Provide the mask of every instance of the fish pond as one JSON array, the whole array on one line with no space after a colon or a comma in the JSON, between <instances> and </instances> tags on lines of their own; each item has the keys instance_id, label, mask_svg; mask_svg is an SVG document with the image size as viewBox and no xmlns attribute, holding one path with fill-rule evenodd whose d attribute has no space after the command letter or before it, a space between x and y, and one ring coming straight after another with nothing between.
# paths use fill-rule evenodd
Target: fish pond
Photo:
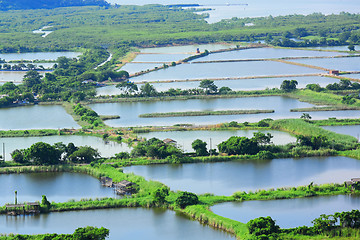
<instances>
[{"instance_id":1,"label":"fish pond","mask_svg":"<svg viewBox=\"0 0 360 240\"><path fill-rule=\"evenodd\" d=\"M110 103L103 103L91 104L88 106L101 115L119 115L121 119L114 119L105 121L107 125L114 127L135 126L167 126L177 124L196 124L200 125L213 124L224 122L236 121L241 122L252 122L259 121L266 118L278 119L285 118L299 118L303 112L290 112L290 109L312 107L312 104L301 102L295 99L279 96L271 96L269 97L256 97L234 98L202 99L163 101L132 102ZM274 113L231 115L192 116L179 117L145 118L140 118L139 114L165 112L204 111L233 110L251 110L249 109L266 110L275 110ZM312 119L326 119L330 117L343 118L352 118L360 113L358 110L350 110L346 111L331 111L311 112Z\"/></svg>"},{"instance_id":2,"label":"fish pond","mask_svg":"<svg viewBox=\"0 0 360 240\"><path fill-rule=\"evenodd\" d=\"M281 228L292 228L302 226L312 226L314 225L310 222L322 214L328 215L337 212L349 211L360 208L360 197L355 195L341 195L337 196L326 196L294 199L259 201L247 201L241 202L221 203L210 208L216 214L242 222L246 223L250 220L255 218L262 217L271 216Z\"/></svg>"},{"instance_id":3,"label":"fish pond","mask_svg":"<svg viewBox=\"0 0 360 240\"><path fill-rule=\"evenodd\" d=\"M153 81L183 80L192 79L201 79L231 78L265 76L277 76L293 74L301 75L306 74L317 74L324 73L324 71L284 63L269 61L249 61L245 62L236 62L214 63L201 63L183 64L152 72L129 79L134 82Z\"/></svg>"},{"instance_id":4,"label":"fish pond","mask_svg":"<svg viewBox=\"0 0 360 240\"><path fill-rule=\"evenodd\" d=\"M117 197L112 188L103 187L98 179L85 174L61 172L47 172L43 173L33 173L11 174L0 174L0 183L2 187L2 193L0 196L0 206L2 206L6 203L14 203L14 192L17 191L18 195L18 202L26 202L41 201L42 195L46 195L49 201L64 202L74 199L79 200L83 198L92 198Z\"/></svg>"},{"instance_id":5,"label":"fish pond","mask_svg":"<svg viewBox=\"0 0 360 240\"><path fill-rule=\"evenodd\" d=\"M360 57L347 57L345 58L336 58L316 59L304 59L290 60L293 62L310 65L331 69L343 71L360 71Z\"/></svg>"},{"instance_id":6,"label":"fish pond","mask_svg":"<svg viewBox=\"0 0 360 240\"><path fill-rule=\"evenodd\" d=\"M73 119L70 115L68 115L63 107L58 105L32 105L30 106L24 106L8 108L0 108L0 116L7 116L0 119L0 130L13 130L36 129L50 129L73 128L78 128L80 127Z\"/></svg>"},{"instance_id":7,"label":"fish pond","mask_svg":"<svg viewBox=\"0 0 360 240\"><path fill-rule=\"evenodd\" d=\"M109 239L113 240L124 239L128 239L169 240L167 239L180 240L186 239L193 240L203 239L212 240L227 240L231 239L235 240L235 237L227 233L205 226L193 221L186 217L169 210L160 209L130 208L123 208L119 209L109 209L65 212L59 212L34 216L16 216L18 217L0 215L0 233L7 233L35 234L44 233L73 233L76 228L90 226L109 228L110 232Z\"/></svg>"},{"instance_id":8,"label":"fish pond","mask_svg":"<svg viewBox=\"0 0 360 240\"><path fill-rule=\"evenodd\" d=\"M319 51L303 50L288 49L276 48L252 48L254 49L249 49L233 51L224 52L211 54L194 60L191 62L207 61L226 60L263 59L277 58L296 57L308 57L333 56L340 55L340 53L332 52Z\"/></svg>"},{"instance_id":9,"label":"fish pond","mask_svg":"<svg viewBox=\"0 0 360 240\"><path fill-rule=\"evenodd\" d=\"M248 79L226 80L218 80L213 82L219 89L222 87L228 87L235 91L263 90L267 88L271 89L274 88L279 88L284 80L289 80L289 77L283 77L279 78L260 78ZM307 76L305 77L291 77L291 80L296 80L298 83L297 88L305 88L307 84L311 84L315 83L320 85L322 87L326 87L326 85L335 83L340 81L334 78L318 76ZM178 89L190 89L199 88L200 81L187 81L183 82L159 82L151 83L157 91L166 91L171 88ZM97 88L97 96L104 95L116 95L124 93L113 85L104 87ZM144 84L139 84L138 88L142 86Z\"/></svg>"},{"instance_id":10,"label":"fish pond","mask_svg":"<svg viewBox=\"0 0 360 240\"><path fill-rule=\"evenodd\" d=\"M344 125L342 126L322 126L322 128L341 134L349 135L357 138L358 140L360 136L360 125Z\"/></svg>"},{"instance_id":11,"label":"fish pond","mask_svg":"<svg viewBox=\"0 0 360 240\"><path fill-rule=\"evenodd\" d=\"M342 183L354 177L360 176L360 161L351 158L336 156L338 157L321 157L303 158L297 159L291 158L267 160L247 160L227 162L162 165L132 166L123 168L125 172L143 176L147 179L159 181L167 185L173 190L183 190L198 193L213 193L217 195L230 195L238 191L252 191L260 189L307 185L314 181L315 184L330 183Z\"/></svg>"},{"instance_id":12,"label":"fish pond","mask_svg":"<svg viewBox=\"0 0 360 240\"><path fill-rule=\"evenodd\" d=\"M195 45L175 46L166 47L148 48L140 49L141 54L142 53L157 53L170 54L168 53L177 54L185 54L183 53L190 54L195 54L198 48L202 53L204 50L213 51L224 49L234 48L237 46L233 44L193 44Z\"/></svg>"},{"instance_id":13,"label":"fish pond","mask_svg":"<svg viewBox=\"0 0 360 240\"><path fill-rule=\"evenodd\" d=\"M134 60L132 61L135 62L150 62L148 63L155 62L160 62L164 63L175 62L186 58L190 56L190 54L138 54Z\"/></svg>"}]
</instances>

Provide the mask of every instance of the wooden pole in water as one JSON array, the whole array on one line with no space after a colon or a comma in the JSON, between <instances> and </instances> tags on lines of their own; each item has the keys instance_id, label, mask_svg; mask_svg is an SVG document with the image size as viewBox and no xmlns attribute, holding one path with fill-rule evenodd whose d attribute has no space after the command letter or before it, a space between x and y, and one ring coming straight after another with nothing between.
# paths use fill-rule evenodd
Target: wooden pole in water
<instances>
[{"instance_id":1,"label":"wooden pole in water","mask_svg":"<svg viewBox=\"0 0 360 240\"><path fill-rule=\"evenodd\" d=\"M5 143L3 143L3 160L5 163Z\"/></svg>"},{"instance_id":2,"label":"wooden pole in water","mask_svg":"<svg viewBox=\"0 0 360 240\"><path fill-rule=\"evenodd\" d=\"M17 203L17 191L15 191L15 206Z\"/></svg>"}]
</instances>

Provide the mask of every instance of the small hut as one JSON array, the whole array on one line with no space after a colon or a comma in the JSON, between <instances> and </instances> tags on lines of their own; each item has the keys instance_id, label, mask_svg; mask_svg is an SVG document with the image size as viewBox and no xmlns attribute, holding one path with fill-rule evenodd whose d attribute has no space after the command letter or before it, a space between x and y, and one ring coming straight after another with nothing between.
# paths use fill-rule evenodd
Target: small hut
<instances>
[{"instance_id":1,"label":"small hut","mask_svg":"<svg viewBox=\"0 0 360 240\"><path fill-rule=\"evenodd\" d=\"M26 213L29 214L39 214L40 212L40 203L38 202L27 202L26 205Z\"/></svg>"},{"instance_id":2,"label":"small hut","mask_svg":"<svg viewBox=\"0 0 360 240\"><path fill-rule=\"evenodd\" d=\"M339 70L330 70L329 73L331 75L337 75L335 76L339 75Z\"/></svg>"},{"instance_id":3,"label":"small hut","mask_svg":"<svg viewBox=\"0 0 360 240\"><path fill-rule=\"evenodd\" d=\"M122 181L114 184L115 190L116 193L120 195L130 194L135 192L135 186L136 184L132 182L125 180Z\"/></svg>"},{"instance_id":4,"label":"small hut","mask_svg":"<svg viewBox=\"0 0 360 240\"><path fill-rule=\"evenodd\" d=\"M106 177L102 177L101 176L100 181L102 185L107 187L111 187L113 186L113 182L112 178Z\"/></svg>"},{"instance_id":5,"label":"small hut","mask_svg":"<svg viewBox=\"0 0 360 240\"><path fill-rule=\"evenodd\" d=\"M22 214L39 214L40 212L40 203L38 202L28 202L25 204L6 204L5 207L7 214L10 215L14 216Z\"/></svg>"},{"instance_id":6,"label":"small hut","mask_svg":"<svg viewBox=\"0 0 360 240\"><path fill-rule=\"evenodd\" d=\"M172 144L176 145L178 143L174 140L169 138L167 138L162 141L167 144Z\"/></svg>"}]
</instances>

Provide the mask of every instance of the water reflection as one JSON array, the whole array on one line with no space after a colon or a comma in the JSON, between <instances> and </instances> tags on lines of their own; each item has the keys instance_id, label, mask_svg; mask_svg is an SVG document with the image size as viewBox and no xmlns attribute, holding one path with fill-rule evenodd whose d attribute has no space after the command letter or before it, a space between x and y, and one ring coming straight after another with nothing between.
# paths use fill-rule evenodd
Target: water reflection
<instances>
[{"instance_id":1,"label":"water reflection","mask_svg":"<svg viewBox=\"0 0 360 240\"><path fill-rule=\"evenodd\" d=\"M311 221L323 214L334 214L335 212L350 211L353 209L359 209L360 205L360 197L355 195L343 195L339 196L327 196L307 198L282 200L256 201L251 201L228 203L224 203L216 205L211 208L214 213L222 216L246 223L250 220L259 217L271 216L281 228L291 228L301 226L312 226Z\"/></svg>"},{"instance_id":2,"label":"water reflection","mask_svg":"<svg viewBox=\"0 0 360 240\"><path fill-rule=\"evenodd\" d=\"M172 188L172 190L184 190L199 193L214 193L218 195L230 195L237 191L244 191L282 187L308 185L311 181L317 184L328 183L342 183L352 178L360 175L360 162L354 159L343 157L315 157L317 158L286 159L262 160L248 160L233 162L205 163L174 165L165 165L133 166L124 168L124 172L131 172L143 176L147 179L157 180L164 183Z\"/></svg>"}]
</instances>

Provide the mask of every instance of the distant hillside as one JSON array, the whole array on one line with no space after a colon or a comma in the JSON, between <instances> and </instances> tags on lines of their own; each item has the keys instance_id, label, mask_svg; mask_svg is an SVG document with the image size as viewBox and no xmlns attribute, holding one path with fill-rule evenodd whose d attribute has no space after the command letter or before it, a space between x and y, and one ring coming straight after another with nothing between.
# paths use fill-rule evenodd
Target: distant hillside
<instances>
[{"instance_id":1,"label":"distant hillside","mask_svg":"<svg viewBox=\"0 0 360 240\"><path fill-rule=\"evenodd\" d=\"M9 10L30 9L39 9L44 8L48 9L60 7L80 6L95 5L100 6L104 6L109 5L106 1L102 0L0 0L0 10L3 11Z\"/></svg>"}]
</instances>

